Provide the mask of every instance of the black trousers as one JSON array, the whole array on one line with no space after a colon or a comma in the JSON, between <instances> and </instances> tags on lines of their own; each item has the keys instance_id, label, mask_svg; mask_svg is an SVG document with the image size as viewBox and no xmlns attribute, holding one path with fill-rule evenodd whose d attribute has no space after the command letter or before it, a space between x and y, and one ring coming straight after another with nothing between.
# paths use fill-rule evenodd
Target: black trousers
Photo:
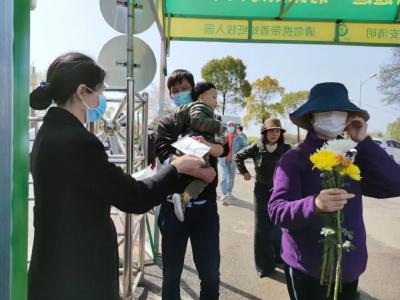
<instances>
[{"instance_id":1,"label":"black trousers","mask_svg":"<svg viewBox=\"0 0 400 300\"><path fill-rule=\"evenodd\" d=\"M267 210L269 200L271 195L270 191L271 187L256 181L254 191L255 217L254 246L254 254L256 270L267 275L274 271L276 262L280 262L280 257L281 237L282 233L280 228L272 223Z\"/></svg>"},{"instance_id":2,"label":"black trousers","mask_svg":"<svg viewBox=\"0 0 400 300\"><path fill-rule=\"evenodd\" d=\"M200 299L209 300L219 299L219 293L220 275L219 271L220 263L219 238L219 217L217 211L217 206L216 201L200 205L193 204L191 208L186 208L184 222L180 222L175 215L172 203L166 202L162 203L158 220L158 225L162 235L162 250L163 270L162 299L167 300L176 300L180 299L180 282L188 240L190 239L193 253L194 262L201 282Z\"/></svg>"},{"instance_id":3,"label":"black trousers","mask_svg":"<svg viewBox=\"0 0 400 300\"><path fill-rule=\"evenodd\" d=\"M327 290L327 285L321 286L319 280L305 274L297 270L292 268L285 264L284 268L286 277L287 286L290 297L291 300L329 300L333 299L334 285L332 285L331 289L331 293L329 297L326 296ZM358 279L350 283L342 283L342 289L339 295L338 299L343 300L355 300L357 293Z\"/></svg>"}]
</instances>

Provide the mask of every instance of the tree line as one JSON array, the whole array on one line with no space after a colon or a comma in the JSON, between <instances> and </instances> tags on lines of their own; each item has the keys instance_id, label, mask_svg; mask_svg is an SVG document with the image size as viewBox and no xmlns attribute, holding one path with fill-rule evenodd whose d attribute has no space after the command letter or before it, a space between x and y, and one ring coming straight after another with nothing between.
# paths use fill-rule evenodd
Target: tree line
<instances>
[{"instance_id":1,"label":"tree line","mask_svg":"<svg viewBox=\"0 0 400 300\"><path fill-rule=\"evenodd\" d=\"M272 115L280 117L285 117L300 106L308 99L309 91L304 91L287 92L278 80L267 75L262 78L257 79L251 83L246 79L246 66L241 59L229 56L219 59L212 59L203 66L201 70L202 79L213 83L222 97L222 102L220 106L223 115L227 112L227 108L234 109L238 107L245 109L245 114L243 118L243 124L246 128L252 120L260 124L266 119ZM382 100L384 104L391 105L396 105L400 104L400 48L394 48L393 53L392 63L382 66L379 75L379 79L380 83L378 89L384 97ZM400 140L400 117L387 126L386 136L393 139Z\"/></svg>"},{"instance_id":2,"label":"tree line","mask_svg":"<svg viewBox=\"0 0 400 300\"><path fill-rule=\"evenodd\" d=\"M307 100L309 92L307 91L286 92L277 79L268 76L258 79L251 83L246 79L246 67L242 60L231 56L228 56L221 59L213 59L203 66L201 73L203 79L213 83L222 97L221 110L224 116L229 103L233 107L238 106L245 109L245 114L243 118L243 124L246 128L252 120L261 125L267 118L273 115L283 117L293 111ZM298 128L298 139L300 135Z\"/></svg>"}]
</instances>

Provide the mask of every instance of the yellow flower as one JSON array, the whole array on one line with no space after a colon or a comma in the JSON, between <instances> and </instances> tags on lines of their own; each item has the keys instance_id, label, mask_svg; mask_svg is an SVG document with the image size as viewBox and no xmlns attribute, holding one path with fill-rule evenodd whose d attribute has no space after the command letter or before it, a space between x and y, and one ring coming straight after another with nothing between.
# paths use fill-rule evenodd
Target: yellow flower
<instances>
[{"instance_id":1,"label":"yellow flower","mask_svg":"<svg viewBox=\"0 0 400 300\"><path fill-rule=\"evenodd\" d=\"M313 169L316 168L322 171L332 171L334 167L338 166L340 163L337 156L331 151L325 149L321 149L314 153L310 156L310 159L313 164Z\"/></svg>"},{"instance_id":2,"label":"yellow flower","mask_svg":"<svg viewBox=\"0 0 400 300\"><path fill-rule=\"evenodd\" d=\"M340 171L340 175L345 176L347 175L348 176L352 179L358 181L362 180L361 179L360 173L360 169L356 165L352 164L350 164L345 168L344 168Z\"/></svg>"},{"instance_id":3,"label":"yellow flower","mask_svg":"<svg viewBox=\"0 0 400 300\"><path fill-rule=\"evenodd\" d=\"M340 165L344 167L346 167L352 163L352 161L344 156L342 155L338 155L337 158L339 162Z\"/></svg>"}]
</instances>

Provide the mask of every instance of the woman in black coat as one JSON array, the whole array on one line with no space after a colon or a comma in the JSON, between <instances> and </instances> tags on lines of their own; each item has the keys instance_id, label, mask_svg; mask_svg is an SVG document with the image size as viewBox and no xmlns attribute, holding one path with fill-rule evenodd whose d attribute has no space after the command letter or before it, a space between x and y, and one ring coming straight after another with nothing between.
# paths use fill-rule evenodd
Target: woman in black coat
<instances>
[{"instance_id":1,"label":"woman in black coat","mask_svg":"<svg viewBox=\"0 0 400 300\"><path fill-rule=\"evenodd\" d=\"M254 197L255 205L255 221L254 244L254 254L257 273L259 277L264 277L269 275L274 271L276 263L280 263L280 246L281 230L273 224L269 217L267 210L269 199L272 193L273 181L273 176L276 164L284 153L290 149L290 145L284 143L284 130L281 126L280 120L274 117L265 120L261 130L261 139L257 142L243 149L236 154L235 158L238 170L243 175L245 180L250 180L251 176L244 163L244 159L253 158L256 176L255 177Z\"/></svg>"},{"instance_id":2,"label":"woman in black coat","mask_svg":"<svg viewBox=\"0 0 400 300\"><path fill-rule=\"evenodd\" d=\"M173 161L170 166L162 169L157 175L142 181L137 181L109 162L102 143L91 133L87 131L83 123L96 121L105 111L106 101L102 94L105 73L91 58L79 53L67 53L57 58L48 69L47 80L31 93L30 102L33 109L45 109L54 101L57 106L50 108L37 135L31 155L31 171L33 178L35 198L34 215L35 234L29 271L29 300L61 299L104 300L119 299L118 270L118 255L116 231L110 216L110 207L114 206L127 213L143 213L157 205L169 194L176 192L179 173L190 174L205 163L197 158L186 156Z\"/></svg>"}]
</instances>

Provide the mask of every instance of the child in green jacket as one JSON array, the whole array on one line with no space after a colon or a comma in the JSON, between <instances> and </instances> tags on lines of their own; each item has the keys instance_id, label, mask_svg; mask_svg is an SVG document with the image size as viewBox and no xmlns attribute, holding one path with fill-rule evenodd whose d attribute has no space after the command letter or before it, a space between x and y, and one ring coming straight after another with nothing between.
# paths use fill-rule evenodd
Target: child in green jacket
<instances>
[{"instance_id":1,"label":"child in green jacket","mask_svg":"<svg viewBox=\"0 0 400 300\"><path fill-rule=\"evenodd\" d=\"M211 143L222 142L221 138L223 130L223 125L215 116L214 111L217 106L217 92L216 88L212 83L206 82L198 82L194 89L193 96L194 102L180 106L174 114L174 119L177 130L183 134L181 135L198 136L202 136L206 141ZM187 204L189 203L190 199L197 199L200 194L209 183L199 179L195 179L187 185L183 193L181 194L173 194L172 198L175 214L182 223L184 220L184 212ZM206 155L205 159L207 162L208 158ZM206 167L209 167L208 162Z\"/></svg>"}]
</instances>

